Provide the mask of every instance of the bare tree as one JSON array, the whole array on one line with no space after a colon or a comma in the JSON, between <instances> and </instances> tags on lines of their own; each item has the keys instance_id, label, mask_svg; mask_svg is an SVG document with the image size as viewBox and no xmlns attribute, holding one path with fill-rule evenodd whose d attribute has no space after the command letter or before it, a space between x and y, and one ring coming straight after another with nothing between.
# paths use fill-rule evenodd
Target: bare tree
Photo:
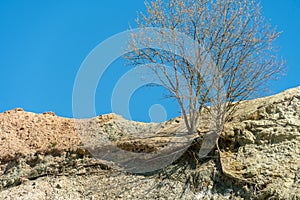
<instances>
[{"instance_id":1,"label":"bare tree","mask_svg":"<svg viewBox=\"0 0 300 200\"><path fill-rule=\"evenodd\" d=\"M146 13L141 13L137 19L137 28L142 28L139 34L133 34L129 47L132 52L127 57L129 63L136 66L141 64L146 65L154 72L164 86L178 102L187 129L190 134L194 134L201 119L201 112L209 106L215 109L208 109L214 117L215 128L220 131L224 122L228 120L238 102L247 99L255 92L265 87L265 83L282 69L285 63L276 57L276 50L273 46L273 41L280 35L264 18L261 11L261 7L258 0L154 0L146 4ZM182 35L188 36L194 43L188 47ZM149 29L153 26L157 29Z\"/></svg>"}]
</instances>

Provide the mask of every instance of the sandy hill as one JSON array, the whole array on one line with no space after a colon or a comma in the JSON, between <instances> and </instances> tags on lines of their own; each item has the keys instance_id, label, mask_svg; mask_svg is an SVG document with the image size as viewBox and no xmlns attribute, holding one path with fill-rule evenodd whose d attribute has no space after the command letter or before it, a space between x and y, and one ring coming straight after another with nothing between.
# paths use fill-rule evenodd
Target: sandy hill
<instances>
[{"instance_id":1,"label":"sandy hill","mask_svg":"<svg viewBox=\"0 0 300 200\"><path fill-rule=\"evenodd\" d=\"M220 151L213 149L207 157L199 160L193 159L195 150L199 147L193 142L201 140L201 135L207 131L207 121L203 120L203 124L199 127L199 135L190 137L187 141L193 141L188 148L178 153L178 157L168 164L171 160L160 160L147 163L148 154L152 153L154 160L161 159L157 152L163 152L168 155L181 146L172 145L172 149L167 147L169 143L179 144L186 140L187 136L173 133L181 129L182 120L178 118L164 123L144 123L125 120L120 116L113 114L104 115L92 119L78 120L63 118L57 116L51 112L40 114L26 112L21 109L10 110L0 114L0 199L300 199L300 86L273 96L242 102L230 123L226 124L219 141ZM133 173L146 168L151 169L164 164L163 161L167 163L163 169L148 173ZM123 168L120 163L133 168L132 172ZM133 157L137 155L144 155L144 157Z\"/></svg>"}]
</instances>

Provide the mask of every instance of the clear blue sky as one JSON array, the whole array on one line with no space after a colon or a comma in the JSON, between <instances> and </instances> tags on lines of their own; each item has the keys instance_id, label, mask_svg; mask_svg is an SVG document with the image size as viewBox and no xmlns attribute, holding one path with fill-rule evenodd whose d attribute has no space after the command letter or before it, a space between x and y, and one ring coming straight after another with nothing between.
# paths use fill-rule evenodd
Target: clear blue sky
<instances>
[{"instance_id":1,"label":"clear blue sky","mask_svg":"<svg viewBox=\"0 0 300 200\"><path fill-rule=\"evenodd\" d=\"M52 111L61 116L72 117L72 96L73 84L78 70L82 62L92 49L101 42L114 34L128 29L129 23L133 26L137 11L144 9L143 1L128 1L124 0L100 1L92 0L86 1L78 0L46 1L30 0L26 1L8 0L2 0L0 6L0 112L22 106L25 110L39 113L47 111ZM286 89L300 85L300 57L299 53L300 41L300 0L262 0L263 10L267 19L271 19L272 24L277 25L279 30L284 32L276 44L281 47L280 53L287 61L287 75L277 82L272 83L272 92L276 93ZM161 103L166 107L168 118L178 115L176 103L166 99L162 99L162 91L158 88L149 88L145 87L138 90L132 97L130 108L133 119L143 121L149 121L148 111L151 105ZM97 102L97 114L110 113L110 98L113 86L118 79L126 70L120 59L110 67L100 81L96 96Z\"/></svg>"}]
</instances>

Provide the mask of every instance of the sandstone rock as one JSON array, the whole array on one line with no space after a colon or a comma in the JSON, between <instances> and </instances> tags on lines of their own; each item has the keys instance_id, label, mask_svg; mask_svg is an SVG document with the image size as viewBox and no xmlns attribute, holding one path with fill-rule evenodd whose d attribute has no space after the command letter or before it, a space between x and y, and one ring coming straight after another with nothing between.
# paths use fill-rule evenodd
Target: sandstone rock
<instances>
[{"instance_id":1,"label":"sandstone rock","mask_svg":"<svg viewBox=\"0 0 300 200\"><path fill-rule=\"evenodd\" d=\"M131 174L120 170L120 166L116 163L105 160L94 159L87 149L97 148L101 145L111 146L133 153L154 153L166 148L165 152L172 149L165 146L171 141L181 141L185 139L186 135L174 134L180 132L182 119L177 118L164 123L147 123L128 121L115 114L103 115L92 119L80 120L61 118L52 113L38 114L30 113L17 109L0 114L0 199L300 199L300 86L273 96L241 102L236 113L232 116L232 120L225 126L219 141L220 152L213 150L206 159L197 160L193 150L199 148L199 144L194 144L177 160L160 171L147 174ZM199 128L199 136L190 136L201 144L202 134L206 133L209 127L209 117L204 116Z\"/></svg>"}]
</instances>

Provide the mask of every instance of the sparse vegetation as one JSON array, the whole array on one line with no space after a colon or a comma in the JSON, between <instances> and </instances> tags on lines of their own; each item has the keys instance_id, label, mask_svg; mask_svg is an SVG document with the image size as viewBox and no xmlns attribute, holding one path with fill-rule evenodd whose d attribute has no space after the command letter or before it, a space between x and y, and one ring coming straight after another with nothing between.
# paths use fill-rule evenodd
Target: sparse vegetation
<instances>
[{"instance_id":1,"label":"sparse vegetation","mask_svg":"<svg viewBox=\"0 0 300 200\"><path fill-rule=\"evenodd\" d=\"M137 19L137 27L141 29L138 34L133 34L129 46L132 53L126 56L130 64L135 66L146 65L158 78L163 86L170 92L169 96L176 99L180 107L185 126L188 134L195 134L203 117L207 117L207 113L211 116L210 133L220 135L226 122L230 121L240 102L251 97L259 91L266 88L266 82L277 75L284 66L284 61L276 57L276 49L273 44L274 40L281 34L267 22L263 16L259 0L154 0L146 3L146 12L139 15ZM190 159L185 159L194 170L201 154L196 155L200 148L189 148L186 155L190 153ZM240 181L246 181L241 176L237 176L229 172L224 165L224 161L222 158L220 164L224 174ZM186 177L187 183L191 183L195 187L200 184L195 182L195 171ZM210 138L210 150L217 143L220 156L224 155L218 146L218 136ZM186 41L191 39L195 44L187 47ZM197 138L196 145L201 146L204 140ZM147 32L155 32L151 35Z\"/></svg>"},{"instance_id":2,"label":"sparse vegetation","mask_svg":"<svg viewBox=\"0 0 300 200\"><path fill-rule=\"evenodd\" d=\"M129 47L132 53L127 56L129 63L135 66L142 64L147 65L158 77L162 85L170 92L170 97L177 99L188 133L194 134L201 120L201 114L204 109L210 111L213 121L212 127L219 133L222 129L224 122L228 121L239 102L250 97L256 92L266 87L265 83L283 68L284 62L276 57L276 50L273 45L273 41L280 35L264 18L261 11L261 7L258 0L247 1L243 0L154 0L146 3L146 13L141 13L137 19L137 26L142 30L137 34L133 34ZM180 34L184 34L193 40L195 47L188 49ZM150 30L160 37L148 37L148 27L160 28ZM171 32L162 31L167 29ZM209 105L212 109L207 109Z\"/></svg>"}]
</instances>

